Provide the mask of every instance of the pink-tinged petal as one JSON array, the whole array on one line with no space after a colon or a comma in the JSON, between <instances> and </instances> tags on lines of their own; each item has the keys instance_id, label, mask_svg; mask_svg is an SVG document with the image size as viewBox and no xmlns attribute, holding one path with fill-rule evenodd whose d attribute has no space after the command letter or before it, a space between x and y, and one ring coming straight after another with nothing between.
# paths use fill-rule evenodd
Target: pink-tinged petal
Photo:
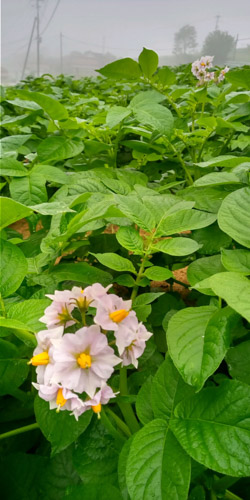
<instances>
[{"instance_id":1,"label":"pink-tinged petal","mask_svg":"<svg viewBox=\"0 0 250 500\"><path fill-rule=\"evenodd\" d=\"M84 384L82 384L82 388L80 392L86 392L91 399L94 395L97 387L100 387L101 382L100 378L93 373L94 372L87 371L86 376L84 382Z\"/></svg>"}]
</instances>

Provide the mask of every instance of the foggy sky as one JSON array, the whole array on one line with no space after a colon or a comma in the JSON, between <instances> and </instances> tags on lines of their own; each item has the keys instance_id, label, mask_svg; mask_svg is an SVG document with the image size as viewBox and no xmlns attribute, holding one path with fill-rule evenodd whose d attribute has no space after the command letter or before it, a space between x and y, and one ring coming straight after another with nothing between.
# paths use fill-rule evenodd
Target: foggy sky
<instances>
[{"instance_id":1,"label":"foggy sky","mask_svg":"<svg viewBox=\"0 0 250 500\"><path fill-rule=\"evenodd\" d=\"M117 57L131 56L136 59L143 46L151 48L161 55L172 54L174 34L185 24L190 24L196 27L200 48L208 32L214 30L216 21L215 16L220 14L219 29L227 31L235 37L238 33L240 39L250 38L250 0L61 0L53 19L42 37L41 51L44 56L49 55L59 57L59 43L60 31L63 35L63 53L67 54L74 50L83 52L87 50L98 52L110 52ZM35 0L2 0L2 64L8 68L14 64L19 68L24 59L35 13ZM43 31L58 0L40 0L41 22L41 32ZM250 40L238 41L238 47L243 47L250 44ZM33 41L32 52L35 53L35 45Z\"/></svg>"}]
</instances>

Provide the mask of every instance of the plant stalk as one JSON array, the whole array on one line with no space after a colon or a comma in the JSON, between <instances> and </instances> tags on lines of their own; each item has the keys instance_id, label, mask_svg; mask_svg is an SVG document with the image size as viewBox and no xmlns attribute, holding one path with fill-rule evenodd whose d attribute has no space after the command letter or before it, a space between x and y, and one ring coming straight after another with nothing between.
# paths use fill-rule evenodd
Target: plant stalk
<instances>
[{"instance_id":1,"label":"plant stalk","mask_svg":"<svg viewBox=\"0 0 250 500\"><path fill-rule=\"evenodd\" d=\"M39 429L39 427L38 423L34 423L23 427L17 428L2 434L0 434L0 440L14 436L19 434L37 429Z\"/></svg>"}]
</instances>

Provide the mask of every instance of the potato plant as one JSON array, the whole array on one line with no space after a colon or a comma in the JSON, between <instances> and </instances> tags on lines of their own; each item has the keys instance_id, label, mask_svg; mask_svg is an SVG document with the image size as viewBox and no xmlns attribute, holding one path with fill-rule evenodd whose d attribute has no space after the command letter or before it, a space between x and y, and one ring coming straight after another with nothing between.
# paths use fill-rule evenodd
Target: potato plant
<instances>
[{"instance_id":1,"label":"potato plant","mask_svg":"<svg viewBox=\"0 0 250 500\"><path fill-rule=\"evenodd\" d=\"M1 489L6 499L15 499L172 500L246 500L249 494L250 448L250 197L250 67L223 69L212 66L212 60L204 58L199 63L208 66L200 78L197 66L158 67L158 55L144 48L137 61L126 57L99 69L97 77L76 80L68 76L29 78L12 87L1 89L1 279L0 402Z\"/></svg>"}]
</instances>

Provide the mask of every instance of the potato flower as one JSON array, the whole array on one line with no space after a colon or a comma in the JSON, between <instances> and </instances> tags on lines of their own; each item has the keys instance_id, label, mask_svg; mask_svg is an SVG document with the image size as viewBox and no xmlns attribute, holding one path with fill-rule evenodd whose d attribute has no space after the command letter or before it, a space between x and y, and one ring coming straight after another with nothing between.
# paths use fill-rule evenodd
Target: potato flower
<instances>
[{"instance_id":1,"label":"potato flower","mask_svg":"<svg viewBox=\"0 0 250 500\"><path fill-rule=\"evenodd\" d=\"M98 301L98 305L96 315L94 318L94 322L100 326L105 330L109 330L114 331L118 330L120 324L126 324L127 318L131 317L136 316L135 312L130 310L132 305L132 300L127 300L125 301L121 298L113 294L112 294L101 297Z\"/></svg>"},{"instance_id":2,"label":"potato flower","mask_svg":"<svg viewBox=\"0 0 250 500\"><path fill-rule=\"evenodd\" d=\"M116 344L118 348L119 354L123 360L122 362L123 366L127 366L132 363L137 369L138 365L138 359L144 351L146 346L146 342L152 335L152 333L148 332L143 324L138 322L137 317L131 317L127 323L123 325L120 325L118 331L115 331Z\"/></svg>"},{"instance_id":3,"label":"potato flower","mask_svg":"<svg viewBox=\"0 0 250 500\"><path fill-rule=\"evenodd\" d=\"M96 393L93 398L87 400L83 402L83 406L79 406L79 408L75 409L75 410L74 414L76 418L80 416L81 414L90 409L92 409L94 413L98 414L98 418L100 418L101 408L102 410L102 405L106 405L109 401L110 399L115 398L118 393L118 392L114 393L113 391L106 383L102 382L100 390L96 392Z\"/></svg>"},{"instance_id":4,"label":"potato flower","mask_svg":"<svg viewBox=\"0 0 250 500\"><path fill-rule=\"evenodd\" d=\"M48 328L52 328L59 325L64 325L66 329L69 326L73 325L75 322L71 315L72 310L76 307L75 304L71 303L72 297L72 291L66 290L62 291L55 291L55 295L45 295L53 301L51 305L46 308L44 312L44 316L38 320L46 324Z\"/></svg>"},{"instance_id":5,"label":"potato flower","mask_svg":"<svg viewBox=\"0 0 250 500\"><path fill-rule=\"evenodd\" d=\"M39 384L48 384L52 375L54 368L53 351L54 350L52 342L62 338L63 332L64 331L63 326L59 326L59 327L48 330L42 330L36 334L37 346L34 351L33 356L30 360L28 364L36 366L37 380Z\"/></svg>"},{"instance_id":6,"label":"potato flower","mask_svg":"<svg viewBox=\"0 0 250 500\"><path fill-rule=\"evenodd\" d=\"M82 409L84 404L77 394L74 393L68 389L63 387L58 384L48 385L33 383L33 385L38 391L39 396L46 401L48 401L51 410L56 408L58 413L61 410L65 410L72 411L74 415L78 413ZM79 413L80 414L84 412Z\"/></svg>"}]
</instances>

